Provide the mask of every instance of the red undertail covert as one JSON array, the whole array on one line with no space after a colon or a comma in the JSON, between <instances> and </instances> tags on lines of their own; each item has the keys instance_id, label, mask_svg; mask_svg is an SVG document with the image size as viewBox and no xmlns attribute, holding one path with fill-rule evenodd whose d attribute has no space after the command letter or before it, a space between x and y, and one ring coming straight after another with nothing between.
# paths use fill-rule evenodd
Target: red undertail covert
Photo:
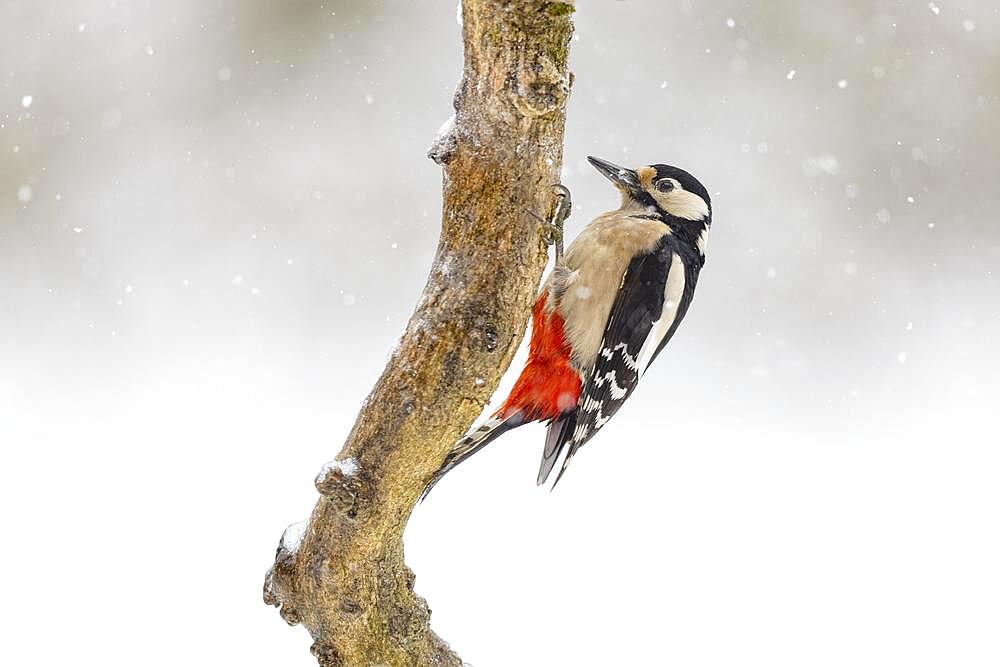
<instances>
[{"instance_id":1,"label":"red undertail covert","mask_svg":"<svg viewBox=\"0 0 1000 667\"><path fill-rule=\"evenodd\" d=\"M546 308L547 296L544 292L537 300L533 308L532 329L528 359L509 396L495 415L502 418L521 411L525 421L554 419L564 412L575 408L581 391L581 378L570 362L571 350L565 339L563 318L553 308Z\"/></svg>"}]
</instances>

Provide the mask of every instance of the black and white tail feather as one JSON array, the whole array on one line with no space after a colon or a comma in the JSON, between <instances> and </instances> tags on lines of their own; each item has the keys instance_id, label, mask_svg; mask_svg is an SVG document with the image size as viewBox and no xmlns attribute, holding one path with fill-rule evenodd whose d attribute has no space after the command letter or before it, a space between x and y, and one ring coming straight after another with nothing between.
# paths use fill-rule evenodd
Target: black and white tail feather
<instances>
[{"instance_id":1,"label":"black and white tail feather","mask_svg":"<svg viewBox=\"0 0 1000 667\"><path fill-rule=\"evenodd\" d=\"M518 412L504 419L492 417L457 442L420 497L422 501L443 477L455 467L484 448L506 432L524 424L522 413ZM565 448L568 438L574 433L576 422L576 411L572 410L552 421L548 426L545 446L537 478L537 485L543 485L562 454L566 454L561 471L552 488L557 484L576 447Z\"/></svg>"},{"instance_id":2,"label":"black and white tail feather","mask_svg":"<svg viewBox=\"0 0 1000 667\"><path fill-rule=\"evenodd\" d=\"M446 457L442 465L421 495L422 501L440 480L455 467L491 443L497 438L508 431L525 423L521 412L516 412L504 418L492 417L477 428L470 432L458 441Z\"/></svg>"}]
</instances>

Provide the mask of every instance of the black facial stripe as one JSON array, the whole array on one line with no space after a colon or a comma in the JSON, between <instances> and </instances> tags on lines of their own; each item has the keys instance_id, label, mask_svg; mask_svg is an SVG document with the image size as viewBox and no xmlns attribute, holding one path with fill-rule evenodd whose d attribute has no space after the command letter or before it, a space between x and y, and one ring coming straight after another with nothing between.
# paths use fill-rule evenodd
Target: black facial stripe
<instances>
[{"instance_id":1,"label":"black facial stripe","mask_svg":"<svg viewBox=\"0 0 1000 667\"><path fill-rule=\"evenodd\" d=\"M660 208L652 195L644 190L642 190L633 197L636 201L644 206L655 207L659 212Z\"/></svg>"}]
</instances>

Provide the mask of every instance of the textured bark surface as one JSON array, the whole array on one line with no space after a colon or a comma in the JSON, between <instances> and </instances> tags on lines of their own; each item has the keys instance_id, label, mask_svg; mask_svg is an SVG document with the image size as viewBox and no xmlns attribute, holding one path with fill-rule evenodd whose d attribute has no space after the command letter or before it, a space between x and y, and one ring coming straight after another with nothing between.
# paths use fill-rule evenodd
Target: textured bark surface
<instances>
[{"instance_id":1,"label":"textured bark surface","mask_svg":"<svg viewBox=\"0 0 1000 667\"><path fill-rule=\"evenodd\" d=\"M462 665L460 658L430 630L428 605L413 592L414 574L404 565L402 535L414 504L451 447L480 413L519 346L547 257L537 221L525 211L548 212L554 203L551 185L560 179L566 102L572 81L566 65L574 2L463 0L464 75L455 99L456 117L428 154L445 169L442 231L435 261L420 301L395 352L364 405L338 459L346 464L324 468L316 483L321 495L307 524L287 530L265 583L265 601L279 607L286 622L305 625L313 637L312 651L321 665Z\"/></svg>"}]
</instances>

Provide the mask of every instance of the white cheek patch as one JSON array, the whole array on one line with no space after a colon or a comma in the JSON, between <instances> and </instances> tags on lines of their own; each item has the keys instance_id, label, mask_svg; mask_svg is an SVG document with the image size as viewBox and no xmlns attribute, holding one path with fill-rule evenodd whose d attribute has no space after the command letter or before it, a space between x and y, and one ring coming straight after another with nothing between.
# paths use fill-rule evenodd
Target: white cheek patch
<instances>
[{"instance_id":1,"label":"white cheek patch","mask_svg":"<svg viewBox=\"0 0 1000 667\"><path fill-rule=\"evenodd\" d=\"M660 197L661 205L666 212L676 217L694 221L706 218L710 212L707 203L698 195L678 187Z\"/></svg>"}]
</instances>

